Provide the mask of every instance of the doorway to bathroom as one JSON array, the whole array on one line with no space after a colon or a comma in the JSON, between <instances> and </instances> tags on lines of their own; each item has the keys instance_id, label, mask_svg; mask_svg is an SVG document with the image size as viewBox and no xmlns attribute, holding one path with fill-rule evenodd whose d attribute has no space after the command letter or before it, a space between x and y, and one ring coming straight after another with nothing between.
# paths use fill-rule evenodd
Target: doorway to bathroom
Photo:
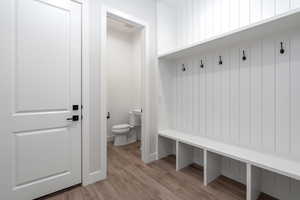
<instances>
[{"instance_id":1,"label":"doorway to bathroom","mask_svg":"<svg viewBox=\"0 0 300 200\"><path fill-rule=\"evenodd\" d=\"M101 41L105 41L101 49L101 62L102 70L101 74L102 106L102 116L106 115L106 122L103 123L102 130L106 134L105 151L105 161L107 167L107 157L109 155L106 150L112 147L115 149L129 148L138 155L140 159L147 163L149 159L149 140L147 132L148 117L147 116L147 90L146 72L147 60L147 35L148 25L141 20L129 15L116 10L102 7L102 31Z\"/></svg>"},{"instance_id":2,"label":"doorway to bathroom","mask_svg":"<svg viewBox=\"0 0 300 200\"><path fill-rule=\"evenodd\" d=\"M141 137L141 115L142 111L141 92L141 50L142 46L141 29L142 27L134 25L126 21L108 15L107 22L107 103L107 140L113 142L113 146L125 146L136 142L140 143Z\"/></svg>"}]
</instances>

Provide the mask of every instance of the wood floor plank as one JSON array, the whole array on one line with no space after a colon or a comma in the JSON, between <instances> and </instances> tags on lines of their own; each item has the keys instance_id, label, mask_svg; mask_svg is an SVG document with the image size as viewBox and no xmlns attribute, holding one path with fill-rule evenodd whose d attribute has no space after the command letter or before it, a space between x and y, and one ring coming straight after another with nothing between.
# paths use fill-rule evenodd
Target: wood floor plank
<instances>
[{"instance_id":1,"label":"wood floor plank","mask_svg":"<svg viewBox=\"0 0 300 200\"><path fill-rule=\"evenodd\" d=\"M189 166L179 171L175 171L176 160L175 156L170 156L152 163L146 164L141 161L140 146L139 142L121 147L116 147L111 144L108 145L108 176L106 180L84 187L80 186L71 188L40 199L41 200L244 200L246 188L241 184L222 176L206 187L203 183L203 168L196 165ZM274 199L262 194L259 200L274 200Z\"/></svg>"}]
</instances>

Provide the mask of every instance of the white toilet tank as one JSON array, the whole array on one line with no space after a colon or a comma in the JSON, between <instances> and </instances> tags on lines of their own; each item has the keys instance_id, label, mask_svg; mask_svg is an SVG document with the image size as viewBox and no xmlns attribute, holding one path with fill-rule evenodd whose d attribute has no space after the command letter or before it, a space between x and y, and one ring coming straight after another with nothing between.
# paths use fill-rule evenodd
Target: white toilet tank
<instances>
[{"instance_id":1,"label":"white toilet tank","mask_svg":"<svg viewBox=\"0 0 300 200\"><path fill-rule=\"evenodd\" d=\"M140 121L140 116L139 116L135 114L131 111L129 113L129 124L131 127L140 126L141 122Z\"/></svg>"}]
</instances>

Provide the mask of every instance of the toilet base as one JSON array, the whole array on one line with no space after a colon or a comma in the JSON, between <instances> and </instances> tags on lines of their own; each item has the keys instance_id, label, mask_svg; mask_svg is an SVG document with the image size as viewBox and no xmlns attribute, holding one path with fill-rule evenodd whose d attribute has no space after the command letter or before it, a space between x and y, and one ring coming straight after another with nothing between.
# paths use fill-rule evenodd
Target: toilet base
<instances>
[{"instance_id":1,"label":"toilet base","mask_svg":"<svg viewBox=\"0 0 300 200\"><path fill-rule=\"evenodd\" d=\"M115 134L114 137L114 146L120 146L127 145L133 143L137 141L137 137L135 131L130 131L130 132L123 134Z\"/></svg>"}]
</instances>

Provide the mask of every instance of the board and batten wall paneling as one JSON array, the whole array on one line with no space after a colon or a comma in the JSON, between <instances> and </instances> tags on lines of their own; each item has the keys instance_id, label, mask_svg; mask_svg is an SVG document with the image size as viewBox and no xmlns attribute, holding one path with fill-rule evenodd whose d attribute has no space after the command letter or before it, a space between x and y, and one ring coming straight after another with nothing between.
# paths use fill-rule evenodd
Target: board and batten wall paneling
<instances>
[{"instance_id":1,"label":"board and batten wall paneling","mask_svg":"<svg viewBox=\"0 0 300 200\"><path fill-rule=\"evenodd\" d=\"M221 19L220 17L221 25L221 32L224 33L229 31L230 21L230 1L228 0L221 0Z\"/></svg>"},{"instance_id":2,"label":"board and batten wall paneling","mask_svg":"<svg viewBox=\"0 0 300 200\"><path fill-rule=\"evenodd\" d=\"M194 21L196 20L195 17L196 16L194 12L194 1L192 0L188 0L186 3L186 15L189 20L184 22L187 24L187 29L185 30L183 30L187 32L187 43L190 44L194 42L195 41L194 36L194 29L195 31L194 24L195 26Z\"/></svg>"},{"instance_id":3,"label":"board and batten wall paneling","mask_svg":"<svg viewBox=\"0 0 300 200\"><path fill-rule=\"evenodd\" d=\"M300 7L300 0L290 0L291 2L290 6L291 4L291 8L296 8Z\"/></svg>"},{"instance_id":4,"label":"board and batten wall paneling","mask_svg":"<svg viewBox=\"0 0 300 200\"><path fill-rule=\"evenodd\" d=\"M263 132L262 139L262 146L263 150L270 152L275 152L275 144L276 140L275 135L275 40L263 40L262 53L262 134Z\"/></svg>"},{"instance_id":5,"label":"board and batten wall paneling","mask_svg":"<svg viewBox=\"0 0 300 200\"><path fill-rule=\"evenodd\" d=\"M208 57L207 55L207 63L205 63L206 73L206 117L206 135L211 138L214 134L214 98L215 100L214 91L214 63L213 65L214 61L212 58L213 57L209 55Z\"/></svg>"},{"instance_id":6,"label":"board and batten wall paneling","mask_svg":"<svg viewBox=\"0 0 300 200\"><path fill-rule=\"evenodd\" d=\"M178 24L178 20L173 20L176 19L178 15L177 16L176 6L172 4L169 2L161 1L157 1L157 16L159 16L159 20L157 20L157 33L158 31L157 38L157 45L158 53L160 53L160 50L168 50L174 48L174 46L178 46L177 42L178 34L177 35L178 30L177 28Z\"/></svg>"},{"instance_id":7,"label":"board and batten wall paneling","mask_svg":"<svg viewBox=\"0 0 300 200\"><path fill-rule=\"evenodd\" d=\"M195 60L193 61L192 72L192 88L194 88L192 92L192 121L193 119L192 125L193 123L192 132L194 133L198 133L202 136L202 132L200 132L200 124L201 120L199 115L200 115L201 112L198 111L200 106L202 103L200 100L200 94L201 90L195 89L199 86L200 88L200 78L201 80L200 73L200 67L197 67L197 61ZM198 118L199 120L199 121L197 120Z\"/></svg>"},{"instance_id":8,"label":"board and batten wall paneling","mask_svg":"<svg viewBox=\"0 0 300 200\"><path fill-rule=\"evenodd\" d=\"M262 19L266 19L271 17L275 15L275 10L276 0L262 0Z\"/></svg>"},{"instance_id":9,"label":"board and batten wall paneling","mask_svg":"<svg viewBox=\"0 0 300 200\"><path fill-rule=\"evenodd\" d=\"M159 103L160 107L158 111L158 126L163 129L164 128L170 128L179 129L176 125L177 120L178 116L177 109L181 107L180 105L176 104L178 100L176 95L178 87L176 82L177 80L177 73L174 69L174 67L167 62L160 62L159 73L158 72L159 78L158 76L159 84L158 82L159 90ZM170 101L170 99L174 99L174 101Z\"/></svg>"},{"instance_id":10,"label":"board and batten wall paneling","mask_svg":"<svg viewBox=\"0 0 300 200\"><path fill-rule=\"evenodd\" d=\"M230 54L229 52L225 52L222 54L223 58L223 65L221 69L221 94L222 98L221 103L221 122L222 136L226 142L230 141Z\"/></svg>"},{"instance_id":11,"label":"board and batten wall paneling","mask_svg":"<svg viewBox=\"0 0 300 200\"><path fill-rule=\"evenodd\" d=\"M162 75L162 79L174 80L168 87L162 87L168 95L170 89L174 92L166 97L165 102L171 105L175 116L166 116L169 120L173 120L174 128L187 133L206 137L220 141L233 144L260 151L300 161L300 138L299 134L300 128L300 86L299 82L300 70L300 29L275 36L245 43L219 51L211 52L182 59L175 60L164 74L173 71L170 75ZM263 191L274 196L282 198L290 198L289 192L293 195L299 191L295 189L299 182L277 174L263 171ZM225 175L243 183L245 179L245 169L243 165L233 160L223 159L222 164ZM280 54L281 43L284 50L284 54ZM218 64L221 56L222 65ZM205 68L201 68L201 60ZM245 53L246 60L242 60ZM268 185L275 185L269 188Z\"/></svg>"},{"instance_id":12,"label":"board and batten wall paneling","mask_svg":"<svg viewBox=\"0 0 300 200\"><path fill-rule=\"evenodd\" d=\"M221 53L218 52L213 55L213 62L214 66L213 79L214 84L212 85L214 86L213 91L214 98L213 107L214 105L213 112L214 112L213 117L213 128L214 126L212 138L219 139L223 138L222 137L222 129L221 124L222 126L221 119L222 115L221 111L222 94L221 89L221 75L223 66L225 62L222 53ZM218 61L220 58L220 56L223 63L221 66L218 62Z\"/></svg>"},{"instance_id":13,"label":"board and batten wall paneling","mask_svg":"<svg viewBox=\"0 0 300 200\"><path fill-rule=\"evenodd\" d=\"M260 150L262 143L262 89L262 43L263 42L259 41L254 43L251 47L250 58L251 67L250 68L250 106L251 110L250 123L251 130L250 131L251 139L250 143L251 143L252 148Z\"/></svg>"},{"instance_id":14,"label":"board and batten wall paneling","mask_svg":"<svg viewBox=\"0 0 300 200\"><path fill-rule=\"evenodd\" d=\"M240 17L239 19L240 13L240 9L239 11L240 5L240 1L238 0L230 0L229 5L230 3L229 11L230 9L230 14L229 19L230 23L229 27L230 26L229 30L233 30L238 28L240 23Z\"/></svg>"},{"instance_id":15,"label":"board and batten wall paneling","mask_svg":"<svg viewBox=\"0 0 300 200\"><path fill-rule=\"evenodd\" d=\"M222 3L221 5L221 0L212 0L213 8L212 6L213 14L213 35L218 35L216 34L221 33L221 9L222 9L221 7Z\"/></svg>"},{"instance_id":16,"label":"board and batten wall paneling","mask_svg":"<svg viewBox=\"0 0 300 200\"><path fill-rule=\"evenodd\" d=\"M240 80L239 76L240 72L239 65L239 53L238 48L233 48L229 51L230 53L230 121L229 119L230 125L230 139L234 144L238 144L240 140L240 135L239 120L240 122L239 111L240 106L239 97L239 88Z\"/></svg>"},{"instance_id":17,"label":"board and batten wall paneling","mask_svg":"<svg viewBox=\"0 0 300 200\"><path fill-rule=\"evenodd\" d=\"M174 96L169 98L167 102L174 102L174 108L175 118L169 117L170 120L174 120L174 127L178 130L207 137L224 142L242 146L256 150L282 156L300 161L300 86L299 82L300 72L300 29L296 31L242 44L222 50L184 59L176 60L172 67L176 74ZM300 0L186 0L178 0L177 15L177 40L174 47L181 47L217 35L285 12L300 7ZM278 198L296 200L300 195L300 182L277 174L262 170L262 191ZM230 159L222 158L222 173L227 176L243 183L245 182L245 165ZM283 42L284 54L280 53L280 42ZM223 66L218 64L220 54L222 56ZM247 61L242 60L243 51L246 53ZM205 67L201 70L200 65L201 58ZM183 63L186 68L185 72L181 71Z\"/></svg>"},{"instance_id":18,"label":"board and batten wall paneling","mask_svg":"<svg viewBox=\"0 0 300 200\"><path fill-rule=\"evenodd\" d=\"M176 118L175 127L184 132L203 135L215 139L282 156L287 156L294 159L300 160L300 156L298 144L300 138L297 133L300 129L299 121L300 99L300 87L297 78L300 74L299 66L300 60L297 54L300 49L300 42L299 29L295 32L276 37L267 38L235 47L231 47L224 51L218 51L203 55L177 60L172 70L176 70L176 77L171 87L176 87L174 98L170 98L168 102L174 102ZM285 52L280 54L281 42ZM222 65L218 64L221 57ZM204 68L200 67L202 61ZM243 60L244 53L246 58Z\"/></svg>"},{"instance_id":19,"label":"board and batten wall paneling","mask_svg":"<svg viewBox=\"0 0 300 200\"><path fill-rule=\"evenodd\" d=\"M250 23L254 23L259 21L262 17L262 5L261 0L250 0Z\"/></svg>"},{"instance_id":20,"label":"board and batten wall paneling","mask_svg":"<svg viewBox=\"0 0 300 200\"><path fill-rule=\"evenodd\" d=\"M182 123L183 125L182 119L183 111L182 113L184 106L182 104L183 95L182 94L182 69L181 64L177 64L177 63L175 64L177 77L176 78L176 87L177 85L176 92L176 99L175 99L177 107L176 110L176 126L178 130L183 130L183 128Z\"/></svg>"},{"instance_id":21,"label":"board and batten wall paneling","mask_svg":"<svg viewBox=\"0 0 300 200\"><path fill-rule=\"evenodd\" d=\"M280 14L288 11L291 7L291 1L289 0L276 0L276 4L275 6L276 10L276 14Z\"/></svg>"},{"instance_id":22,"label":"board and batten wall paneling","mask_svg":"<svg viewBox=\"0 0 300 200\"><path fill-rule=\"evenodd\" d=\"M300 158L300 151L299 147L300 141L300 133L299 135L300 129L300 103L299 105L300 99L300 85L299 81L300 73L300 58L299 54L300 50L300 39L299 35L295 35L291 37L291 39L290 46L291 44L290 53L291 54L290 61L290 74L291 76L290 81L291 103L290 113L291 119L290 125L291 127L291 137L290 139L291 143L290 150L292 153L296 158Z\"/></svg>"},{"instance_id":23,"label":"board and batten wall paneling","mask_svg":"<svg viewBox=\"0 0 300 200\"><path fill-rule=\"evenodd\" d=\"M249 24L250 24L250 0L242 0L241 2L240 0L240 5L239 9L240 17L239 15L240 20L240 24L239 22L240 27L245 26Z\"/></svg>"},{"instance_id":24,"label":"board and batten wall paneling","mask_svg":"<svg viewBox=\"0 0 300 200\"><path fill-rule=\"evenodd\" d=\"M290 109L290 50L290 39L281 38L275 43L277 44L282 43L284 50L284 54L280 54L281 45L276 46L276 77L275 76L276 82L276 108L275 106L276 114L276 144L276 149L279 153L283 155L288 155L290 152L291 134L290 127L291 129L290 122L291 122L290 117L291 110Z\"/></svg>"},{"instance_id":25,"label":"board and batten wall paneling","mask_svg":"<svg viewBox=\"0 0 300 200\"><path fill-rule=\"evenodd\" d=\"M174 102L174 108L175 117L169 117L173 122L175 129L250 148L256 150L290 158L300 161L300 150L299 146L300 140L300 86L299 82L300 70L300 39L299 30L291 34L283 34L278 37L268 38L260 40L219 51L197 56L193 58L175 61L174 95L165 102ZM300 0L182 0L178 0L176 15L176 39L173 48L185 46L194 42L200 41L208 38L285 12L300 7ZM280 199L297 200L300 195L300 182L277 174L262 170L262 191ZM244 165L231 159L222 158L222 173L227 176L243 183L245 182L245 170ZM218 64L218 55L222 56L223 64L221 68ZM280 54L280 42L282 42L286 53ZM242 50L246 52L247 60L242 61ZM202 58L205 67L203 70L199 66ZM182 64L186 65L186 72L182 72ZM160 53L165 49L161 44Z\"/></svg>"},{"instance_id":26,"label":"board and batten wall paneling","mask_svg":"<svg viewBox=\"0 0 300 200\"><path fill-rule=\"evenodd\" d=\"M170 13L168 17L166 12L158 12L158 22L164 22L165 26L158 27L158 38L165 38L165 40L159 40L159 52L162 53L171 48L172 44L169 39L175 40L173 42L173 49L186 46L193 43L198 42L223 33L269 18L300 7L300 0L171 0L159 0L158 8L168 7L166 5L172 4L172 9L166 10ZM175 29L177 33L173 33Z\"/></svg>"},{"instance_id":27,"label":"board and batten wall paneling","mask_svg":"<svg viewBox=\"0 0 300 200\"><path fill-rule=\"evenodd\" d=\"M200 41L204 39L205 23L205 18L204 20L205 14L204 15L205 9L205 2L204 0L200 0L198 1L194 1L193 4L193 28L194 26L193 35L193 41Z\"/></svg>"},{"instance_id":28,"label":"board and batten wall paneling","mask_svg":"<svg viewBox=\"0 0 300 200\"><path fill-rule=\"evenodd\" d=\"M184 90L185 92L185 102L184 100L185 106L185 130L190 133L192 133L192 126L193 128L192 120L192 116L193 110L192 103L193 85L192 81L193 65L193 60L188 60L187 63L187 68L186 73L182 73L186 76L186 81Z\"/></svg>"},{"instance_id":29,"label":"board and batten wall paneling","mask_svg":"<svg viewBox=\"0 0 300 200\"><path fill-rule=\"evenodd\" d=\"M250 69L250 60L251 56L250 53L249 48L245 47L247 48L240 48L239 54L240 76L239 93L240 109L239 107L240 114L239 112L240 120L240 127L239 131L244 134L240 134L240 143L245 146L249 146L250 144L250 136L251 130L250 126L251 118L251 106L250 102L251 98L250 91L250 87L251 81L250 83L251 78Z\"/></svg>"},{"instance_id":30,"label":"board and batten wall paneling","mask_svg":"<svg viewBox=\"0 0 300 200\"><path fill-rule=\"evenodd\" d=\"M206 104L206 94L207 90L206 73L206 69L204 65L206 62L206 57L204 56L197 62L196 66L199 70L200 71L199 76L199 90L198 88L199 94L199 109L195 110L198 112L200 112L199 115L199 131L202 136L205 136L206 134L206 125L207 127L206 120L206 115L207 111ZM202 63L203 67L202 69L201 65Z\"/></svg>"}]
</instances>

